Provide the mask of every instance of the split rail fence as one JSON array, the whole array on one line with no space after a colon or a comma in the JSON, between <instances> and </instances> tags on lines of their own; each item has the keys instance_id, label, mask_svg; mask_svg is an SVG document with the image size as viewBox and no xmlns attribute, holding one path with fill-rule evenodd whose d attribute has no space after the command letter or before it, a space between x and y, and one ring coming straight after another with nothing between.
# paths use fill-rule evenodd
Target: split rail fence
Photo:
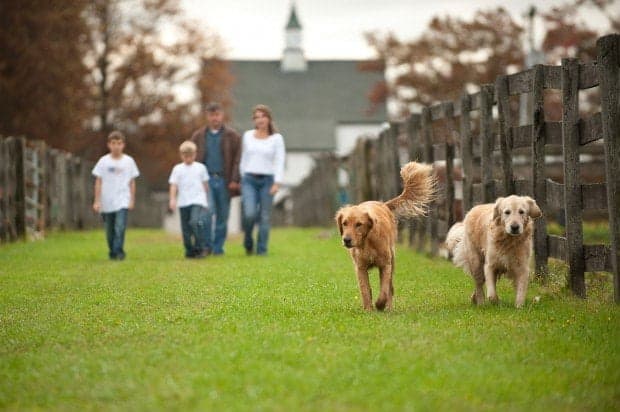
<instances>
[{"instance_id":1,"label":"split rail fence","mask_svg":"<svg viewBox=\"0 0 620 412\"><path fill-rule=\"evenodd\" d=\"M66 152L48 147L43 140L28 140L22 137L0 137L0 243L44 237L46 231L52 229L81 229L98 227L101 223L101 217L92 210L94 179L91 174L94 163ZM136 208L129 216L129 224L134 226L161 227L166 206L154 197L146 186L138 183L136 191Z\"/></svg>"},{"instance_id":2,"label":"split rail fence","mask_svg":"<svg viewBox=\"0 0 620 412\"><path fill-rule=\"evenodd\" d=\"M597 39L598 60L590 63L581 63L575 59L563 59L561 66L538 65L519 73L499 76L493 84L482 85L476 93L465 93L457 101L446 101L424 108L401 123L393 123L375 139L360 140L352 153L340 163L314 171L290 197L292 215L305 216L304 222L293 219L291 223L305 225L330 224L338 206L335 170L339 167L347 168L350 175L349 196L350 204L368 200L386 200L400 193L399 165L411 159L438 165L442 175L441 194L426 218L409 222L409 242L422 251L430 245L430 253L437 254L448 228L476 204L494 202L497 197L512 194L532 196L544 212L543 218L535 220L534 243L535 270L538 275L545 276L549 257L567 262L569 273L569 286L576 295L586 297L584 272L605 271L613 273L615 301L620 301L620 35L614 34ZM609 244L583 244L583 215L592 211L606 211L609 221ZM584 183L581 176L596 163L584 163L588 150L599 148L606 182ZM600 96L600 111L590 115L580 115L580 91L597 88ZM562 121L546 120L545 101L550 91L561 94ZM563 236L548 234L547 218L559 214L566 230ZM561 159L561 177L551 178L548 159L554 154ZM527 110L530 121L525 125L517 119L519 110ZM322 188L328 192L314 198L308 187ZM524 105L521 96L527 96L531 104ZM462 196L457 192L462 182Z\"/></svg>"}]
</instances>

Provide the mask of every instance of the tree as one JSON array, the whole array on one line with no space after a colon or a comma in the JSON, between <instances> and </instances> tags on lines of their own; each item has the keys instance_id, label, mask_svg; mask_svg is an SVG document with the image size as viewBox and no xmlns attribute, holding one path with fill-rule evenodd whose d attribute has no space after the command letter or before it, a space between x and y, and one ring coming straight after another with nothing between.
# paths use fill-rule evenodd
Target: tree
<instances>
[{"instance_id":1,"label":"tree","mask_svg":"<svg viewBox=\"0 0 620 412\"><path fill-rule=\"evenodd\" d=\"M209 96L215 95L226 103L225 93L231 81L226 65L221 61L205 74L204 61L216 61L222 50L218 36L211 33L203 34L198 24L182 16L177 0L92 0L88 9L87 20L91 29L89 52L86 57L91 73L90 81L93 93L92 108L97 114L93 124L101 143L93 146L88 138L83 148L88 157L96 157L103 149L106 135L113 129L122 130L128 137L127 151L133 154L151 183L166 184L165 175L177 158L178 144L187 136L201 114L199 102Z\"/></svg>"},{"instance_id":2,"label":"tree","mask_svg":"<svg viewBox=\"0 0 620 412\"><path fill-rule=\"evenodd\" d=\"M85 52L84 41L88 34L87 27L81 18L86 3L81 0L69 2L57 0L26 0L18 2L4 1L0 3L0 135L22 135L33 138L46 140L51 146L73 150L76 136L82 134L84 123L91 115L84 103L89 98L89 91L84 81L88 73L82 57Z\"/></svg>"},{"instance_id":3,"label":"tree","mask_svg":"<svg viewBox=\"0 0 620 412\"><path fill-rule=\"evenodd\" d=\"M367 39L379 56L379 60L361 67L368 70L388 68L388 77L394 78L386 83L376 84L370 93L371 103L375 105L383 102L389 97L393 97L401 104L400 110L403 115L417 105L428 105L441 100L455 99L462 93L465 87L493 82L496 76L505 72L507 68L515 70L521 65L524 57L521 41L522 27L515 23L507 11L502 8L494 10L477 12L471 21L452 17L434 18L420 38L412 41L401 41L392 34L382 36L375 34L368 34Z\"/></svg>"}]
</instances>

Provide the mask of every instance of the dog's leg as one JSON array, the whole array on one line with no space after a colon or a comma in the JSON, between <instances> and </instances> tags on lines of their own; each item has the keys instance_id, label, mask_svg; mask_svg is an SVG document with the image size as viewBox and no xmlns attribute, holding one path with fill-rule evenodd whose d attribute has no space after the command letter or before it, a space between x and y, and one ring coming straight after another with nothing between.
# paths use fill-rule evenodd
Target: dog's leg
<instances>
[{"instance_id":1,"label":"dog's leg","mask_svg":"<svg viewBox=\"0 0 620 412\"><path fill-rule=\"evenodd\" d=\"M520 308L524 305L528 286L529 280L528 268L526 267L517 268L514 277L515 281L514 281L516 292L515 307Z\"/></svg>"},{"instance_id":2,"label":"dog's leg","mask_svg":"<svg viewBox=\"0 0 620 412\"><path fill-rule=\"evenodd\" d=\"M471 297L472 304L479 305L484 303L484 292L483 287L485 279L483 270L482 265L479 259L474 258L470 258L469 262L469 266L470 272L475 284L475 289Z\"/></svg>"},{"instance_id":3,"label":"dog's leg","mask_svg":"<svg viewBox=\"0 0 620 412\"><path fill-rule=\"evenodd\" d=\"M392 305L392 295L393 289L392 282L393 268L392 264L388 264L380 268L380 278L381 288L379 297L375 303L375 305L378 310L382 310L386 309L390 310Z\"/></svg>"},{"instance_id":4,"label":"dog's leg","mask_svg":"<svg viewBox=\"0 0 620 412\"><path fill-rule=\"evenodd\" d=\"M491 259L488 259L484 266L484 274L485 282L487 293L487 297L491 302L496 303L498 302L498 298L496 290L496 282L497 280L495 272L488 263Z\"/></svg>"},{"instance_id":5,"label":"dog's leg","mask_svg":"<svg viewBox=\"0 0 620 412\"><path fill-rule=\"evenodd\" d=\"M372 311L372 294L369 282L369 277L367 268L356 267L356 271L360 293L362 301L363 308L368 311Z\"/></svg>"}]
</instances>

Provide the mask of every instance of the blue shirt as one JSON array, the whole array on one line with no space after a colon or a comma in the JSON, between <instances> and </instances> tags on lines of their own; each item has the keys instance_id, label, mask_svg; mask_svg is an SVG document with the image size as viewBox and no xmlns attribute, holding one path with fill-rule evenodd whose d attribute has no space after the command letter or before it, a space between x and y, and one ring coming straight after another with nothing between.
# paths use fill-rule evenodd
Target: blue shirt
<instances>
[{"instance_id":1,"label":"blue shirt","mask_svg":"<svg viewBox=\"0 0 620 412\"><path fill-rule=\"evenodd\" d=\"M207 150L205 156L204 161L210 174L216 173L222 175L224 170L223 158L222 154L221 143L223 132L223 127L214 134L208 127L205 136L206 142L205 146Z\"/></svg>"}]
</instances>

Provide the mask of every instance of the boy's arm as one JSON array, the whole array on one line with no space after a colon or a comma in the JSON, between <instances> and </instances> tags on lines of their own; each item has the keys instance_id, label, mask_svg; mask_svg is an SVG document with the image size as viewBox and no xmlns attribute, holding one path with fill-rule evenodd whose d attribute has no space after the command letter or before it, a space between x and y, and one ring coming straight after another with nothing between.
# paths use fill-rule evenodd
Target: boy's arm
<instances>
[{"instance_id":1,"label":"boy's arm","mask_svg":"<svg viewBox=\"0 0 620 412\"><path fill-rule=\"evenodd\" d=\"M130 184L130 200L128 209L131 210L133 210L135 203L135 192L136 190L135 179L131 179Z\"/></svg>"},{"instance_id":2,"label":"boy's arm","mask_svg":"<svg viewBox=\"0 0 620 412\"><path fill-rule=\"evenodd\" d=\"M102 184L101 177L96 177L94 187L94 195L93 210L98 213L100 212L101 208L100 200L101 196L101 186Z\"/></svg>"},{"instance_id":3,"label":"boy's arm","mask_svg":"<svg viewBox=\"0 0 620 412\"><path fill-rule=\"evenodd\" d=\"M174 211L176 207L177 200L176 199L178 188L176 184L170 184L169 191L169 207L170 211Z\"/></svg>"}]
</instances>

